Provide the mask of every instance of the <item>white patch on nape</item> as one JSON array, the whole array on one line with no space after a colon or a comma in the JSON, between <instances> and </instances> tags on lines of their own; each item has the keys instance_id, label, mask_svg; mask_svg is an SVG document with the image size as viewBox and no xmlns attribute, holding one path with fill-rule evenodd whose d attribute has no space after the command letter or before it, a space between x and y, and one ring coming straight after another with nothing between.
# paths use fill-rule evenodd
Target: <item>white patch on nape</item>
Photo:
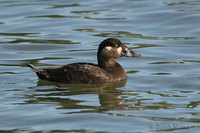
<instances>
[{"instance_id":1,"label":"white patch on nape","mask_svg":"<svg viewBox=\"0 0 200 133\"><path fill-rule=\"evenodd\" d=\"M120 55L122 52L122 47L118 47L117 50L117 51Z\"/></svg>"},{"instance_id":2,"label":"white patch on nape","mask_svg":"<svg viewBox=\"0 0 200 133\"><path fill-rule=\"evenodd\" d=\"M113 48L110 46L106 46L105 49L109 51Z\"/></svg>"}]
</instances>

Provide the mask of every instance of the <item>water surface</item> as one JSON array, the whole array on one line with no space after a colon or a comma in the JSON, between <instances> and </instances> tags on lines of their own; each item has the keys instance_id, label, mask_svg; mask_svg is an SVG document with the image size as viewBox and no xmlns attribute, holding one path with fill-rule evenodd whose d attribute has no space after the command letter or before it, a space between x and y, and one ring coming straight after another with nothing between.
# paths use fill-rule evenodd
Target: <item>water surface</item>
<instances>
[{"instance_id":1,"label":"water surface","mask_svg":"<svg viewBox=\"0 0 200 133\"><path fill-rule=\"evenodd\" d=\"M0 131L11 132L126 132L171 132L175 133L180 132L199 132L200 124L200 89L200 64L199 54L200 48L200 1L196 0L192 1L182 0L175 1L163 0L120 0L110 1L106 0L100 1L95 0L91 1L87 0L82 1L62 0L33 0L29 1L23 0L0 0L0 71ZM54 83L43 81L39 81L33 71L25 65L28 63L32 63L41 68L50 67L55 67L74 62L86 62L97 63L96 58L96 54L99 43L108 37L114 37L119 39L136 52L141 54L143 58L121 58L117 61L125 68L128 73L128 78L127 82L88 85L90 84L66 84L63 89L58 89Z\"/></svg>"}]
</instances>

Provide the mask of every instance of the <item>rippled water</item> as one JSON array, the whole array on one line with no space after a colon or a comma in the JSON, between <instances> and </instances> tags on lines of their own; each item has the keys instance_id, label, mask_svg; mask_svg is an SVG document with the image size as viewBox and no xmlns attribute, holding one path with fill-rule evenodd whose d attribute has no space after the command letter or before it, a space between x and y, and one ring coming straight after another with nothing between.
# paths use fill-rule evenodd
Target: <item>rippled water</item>
<instances>
[{"instance_id":1,"label":"rippled water","mask_svg":"<svg viewBox=\"0 0 200 133\"><path fill-rule=\"evenodd\" d=\"M199 132L200 124L200 64L200 29L199 25L200 19L200 0L179 0L175 1L165 0L119 0L111 1L105 0L101 1L77 0L79 1L65 0L0 0L0 101L0 131L11 132L160 132L164 131L175 132ZM121 58L117 61L128 71L128 82L88 85L90 84L66 84L63 89L58 89L54 83L39 81L35 74L25 64L32 63L41 68L58 66L74 62L89 62L96 63L96 55L98 44L103 40L110 37L115 37L119 39L135 51L143 56L142 58Z\"/></svg>"}]
</instances>

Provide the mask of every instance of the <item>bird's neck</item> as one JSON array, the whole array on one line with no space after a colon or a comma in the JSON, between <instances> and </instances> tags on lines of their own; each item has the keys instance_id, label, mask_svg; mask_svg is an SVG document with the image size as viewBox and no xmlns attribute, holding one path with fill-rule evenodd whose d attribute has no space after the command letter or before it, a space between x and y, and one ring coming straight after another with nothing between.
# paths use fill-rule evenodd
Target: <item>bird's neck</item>
<instances>
[{"instance_id":1,"label":"bird's neck","mask_svg":"<svg viewBox=\"0 0 200 133\"><path fill-rule=\"evenodd\" d=\"M117 60L113 58L109 59L104 59L98 58L98 66L102 68L106 68L104 69L109 68L111 68L117 66L115 65L120 65L115 61Z\"/></svg>"}]
</instances>

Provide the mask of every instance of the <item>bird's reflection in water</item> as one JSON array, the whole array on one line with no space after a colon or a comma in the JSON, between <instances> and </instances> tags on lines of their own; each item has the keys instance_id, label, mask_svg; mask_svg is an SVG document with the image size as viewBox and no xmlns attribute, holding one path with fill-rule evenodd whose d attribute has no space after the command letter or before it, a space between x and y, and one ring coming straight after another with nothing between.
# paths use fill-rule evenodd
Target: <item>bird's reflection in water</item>
<instances>
[{"instance_id":1,"label":"bird's reflection in water","mask_svg":"<svg viewBox=\"0 0 200 133\"><path fill-rule=\"evenodd\" d=\"M26 101L26 104L30 104L36 103L34 104L43 103L55 103L60 106L56 109L80 109L80 112L96 112L114 110L124 110L126 105L123 104L123 98L122 100L123 92L124 92L122 88L126 85L126 81L117 82L113 83L90 84L64 84L64 88L61 89L59 88L54 87L54 84L46 81L39 81L37 86L33 88L34 94L30 95L30 100ZM94 104L90 105L90 100L87 101L87 97L83 100L79 98L82 95L87 95L89 99L91 94L95 94L99 97L95 100L95 102L99 103L94 105ZM82 104L80 103L85 103L83 102L88 102L88 104Z\"/></svg>"}]
</instances>

